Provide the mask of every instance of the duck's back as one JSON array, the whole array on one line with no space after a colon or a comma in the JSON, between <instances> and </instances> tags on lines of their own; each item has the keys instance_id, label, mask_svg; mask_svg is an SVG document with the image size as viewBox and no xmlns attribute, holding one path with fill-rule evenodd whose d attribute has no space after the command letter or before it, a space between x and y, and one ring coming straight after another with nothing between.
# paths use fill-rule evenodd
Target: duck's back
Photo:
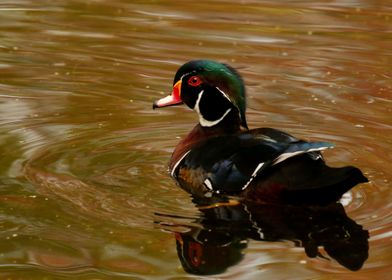
<instances>
[{"instance_id":1,"label":"duck's back","mask_svg":"<svg viewBox=\"0 0 392 280\"><path fill-rule=\"evenodd\" d=\"M324 161L319 151L332 147L328 142L308 142L302 141L284 132L270 128L261 128L253 130L211 137L197 142L189 149L173 168L172 174L183 188L197 197L210 196L217 194L239 195L254 200L285 202L307 202L330 201L339 199L342 194L358 183L367 180L358 169L352 167L338 168L331 168L325 165ZM318 193L323 196L318 198Z\"/></svg>"}]
</instances>

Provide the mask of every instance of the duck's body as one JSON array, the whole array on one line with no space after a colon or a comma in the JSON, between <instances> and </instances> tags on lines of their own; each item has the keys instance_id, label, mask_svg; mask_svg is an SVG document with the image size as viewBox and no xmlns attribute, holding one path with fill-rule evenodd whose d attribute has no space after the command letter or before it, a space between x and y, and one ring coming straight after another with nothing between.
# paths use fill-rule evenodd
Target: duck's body
<instances>
[{"instance_id":1,"label":"duck's body","mask_svg":"<svg viewBox=\"0 0 392 280\"><path fill-rule=\"evenodd\" d=\"M169 166L171 174L184 189L198 198L206 198L218 195L236 195L249 200L284 203L326 203L338 200L343 194L357 184L368 181L356 167L331 168L326 166L320 152L334 145L324 142L308 142L300 140L284 132L270 128L248 129L245 117L245 91L242 80L237 72L230 67L213 61L191 61L181 67L176 74L172 95L157 101L153 107L162 107L185 103L199 114L199 124L175 147Z\"/></svg>"}]
</instances>

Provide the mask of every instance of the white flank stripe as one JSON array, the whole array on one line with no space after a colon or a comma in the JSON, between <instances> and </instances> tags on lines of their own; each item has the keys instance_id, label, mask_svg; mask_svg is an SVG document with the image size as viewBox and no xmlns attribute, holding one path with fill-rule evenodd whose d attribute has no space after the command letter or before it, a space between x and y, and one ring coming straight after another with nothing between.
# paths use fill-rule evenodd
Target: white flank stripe
<instances>
[{"instance_id":1,"label":"white flank stripe","mask_svg":"<svg viewBox=\"0 0 392 280\"><path fill-rule=\"evenodd\" d=\"M190 150L184 154L175 164L173 167L172 171L171 172L171 176L174 177L174 173L175 173L178 166L187 155L187 154L191 152L191 150Z\"/></svg>"},{"instance_id":2,"label":"white flank stripe","mask_svg":"<svg viewBox=\"0 0 392 280\"><path fill-rule=\"evenodd\" d=\"M250 178L246 184L242 187L242 190L245 190L252 181L256 176L258 172L262 167L265 163L266 162L262 162L258 164L258 165L252 174Z\"/></svg>"},{"instance_id":3,"label":"white flank stripe","mask_svg":"<svg viewBox=\"0 0 392 280\"><path fill-rule=\"evenodd\" d=\"M272 164L273 165L275 165L287 159L295 156L301 154L317 151L322 151L327 149L331 147L321 147L319 148L315 148L303 151L298 151L290 153L286 153L282 154L275 159Z\"/></svg>"},{"instance_id":4,"label":"white flank stripe","mask_svg":"<svg viewBox=\"0 0 392 280\"><path fill-rule=\"evenodd\" d=\"M258 165L252 174L252 177L255 177L260 169L265 163L266 162L262 162L258 164Z\"/></svg>"}]
</instances>

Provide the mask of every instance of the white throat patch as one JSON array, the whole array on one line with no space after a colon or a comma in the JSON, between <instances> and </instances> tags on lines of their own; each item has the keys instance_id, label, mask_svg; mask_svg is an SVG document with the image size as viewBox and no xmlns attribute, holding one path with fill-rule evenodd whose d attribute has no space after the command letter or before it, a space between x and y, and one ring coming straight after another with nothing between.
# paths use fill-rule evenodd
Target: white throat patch
<instances>
[{"instance_id":1,"label":"white throat patch","mask_svg":"<svg viewBox=\"0 0 392 280\"><path fill-rule=\"evenodd\" d=\"M204 90L202 90L198 95L198 97L195 104L194 109L198 114L199 116L199 122L201 126L206 127L211 127L217 124L223 120L226 116L232 109L233 108L230 108L227 110L225 112L219 119L212 121L207 120L205 119L200 111L199 105L204 92ZM225 96L226 98L228 97L226 96Z\"/></svg>"}]
</instances>

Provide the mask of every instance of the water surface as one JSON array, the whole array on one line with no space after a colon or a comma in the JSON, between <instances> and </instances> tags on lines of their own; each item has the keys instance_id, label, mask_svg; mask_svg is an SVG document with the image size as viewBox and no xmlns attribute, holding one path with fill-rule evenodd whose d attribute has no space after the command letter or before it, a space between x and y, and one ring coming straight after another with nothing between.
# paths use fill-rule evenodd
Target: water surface
<instances>
[{"instance_id":1,"label":"water surface","mask_svg":"<svg viewBox=\"0 0 392 280\"><path fill-rule=\"evenodd\" d=\"M176 69L189 59L208 58L231 64L244 76L249 97L248 122L250 127L268 126L282 129L304 139L325 140L335 143L336 148L325 153L328 163L334 166L353 164L362 169L371 182L357 187L343 200L346 216L369 232L369 256L361 269L354 273L332 258L308 257L302 248L288 238L271 241L247 239L239 262L215 277L219 279L288 279L295 275L296 279L387 279L392 272L392 194L390 190L392 178L392 112L391 31L392 7L388 1L243 1L150 1L14 0L0 3L0 257L0 276L9 279L198 279L183 270L177 254L175 237L203 224L200 213L187 194L175 185L167 173L167 164L173 147L195 124L197 116L188 109L179 107L152 111L152 101L168 93Z\"/></svg>"}]
</instances>

